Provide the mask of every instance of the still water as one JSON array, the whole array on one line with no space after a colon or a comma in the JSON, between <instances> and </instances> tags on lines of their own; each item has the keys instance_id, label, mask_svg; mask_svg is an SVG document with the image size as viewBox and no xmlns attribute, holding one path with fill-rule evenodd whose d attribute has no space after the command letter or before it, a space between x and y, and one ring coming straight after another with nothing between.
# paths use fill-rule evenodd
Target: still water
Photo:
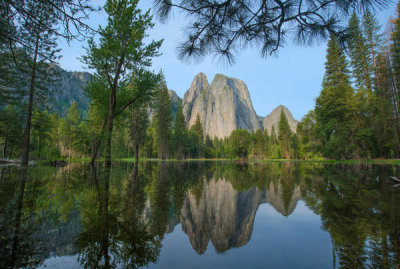
<instances>
[{"instance_id":1,"label":"still water","mask_svg":"<svg viewBox=\"0 0 400 269\"><path fill-rule=\"evenodd\" d=\"M73 163L61 168L45 167L31 167L26 170L16 167L0 167L0 268L26 267L31 268L136 268L140 267L157 268L400 268L400 188L388 180L388 176L400 176L399 167L386 165L330 165L306 163L275 163L191 162L179 163L142 162L138 163L116 163L109 171L100 166L94 168L86 164Z\"/></svg>"}]
</instances>

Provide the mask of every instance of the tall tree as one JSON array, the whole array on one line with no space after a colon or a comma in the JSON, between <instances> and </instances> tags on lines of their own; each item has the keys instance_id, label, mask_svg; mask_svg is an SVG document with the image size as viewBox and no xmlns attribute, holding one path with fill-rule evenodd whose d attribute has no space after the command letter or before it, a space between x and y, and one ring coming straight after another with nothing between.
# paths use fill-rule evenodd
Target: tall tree
<instances>
[{"instance_id":1,"label":"tall tree","mask_svg":"<svg viewBox=\"0 0 400 269\"><path fill-rule=\"evenodd\" d=\"M355 78L355 83L358 88L365 87L368 91L372 91L372 74L373 66L372 68L371 58L366 40L361 29L359 20L357 15L354 11L349 22L349 33L350 37L348 41L349 53L352 70L353 77Z\"/></svg>"},{"instance_id":2,"label":"tall tree","mask_svg":"<svg viewBox=\"0 0 400 269\"><path fill-rule=\"evenodd\" d=\"M324 156L341 159L349 157L352 152L353 143L351 130L352 116L353 116L351 106L354 89L350 86L350 80L349 76L348 63L342 49L339 46L335 37L331 37L328 43L327 53L325 67L325 73L323 83L323 88L319 96L316 100L315 113L317 121L318 135L322 143L322 152Z\"/></svg>"},{"instance_id":3,"label":"tall tree","mask_svg":"<svg viewBox=\"0 0 400 269\"><path fill-rule=\"evenodd\" d=\"M149 121L148 115L147 108L146 106L140 106L142 107L135 108L131 108L132 133L133 143L133 147L135 159L137 162L139 159L139 154L140 146L142 146L145 142L147 136L146 133Z\"/></svg>"},{"instance_id":4,"label":"tall tree","mask_svg":"<svg viewBox=\"0 0 400 269\"><path fill-rule=\"evenodd\" d=\"M190 130L195 134L196 138L196 144L197 154L197 158L199 158L203 157L203 146L204 138L203 127L201 123L199 115L197 114L195 123L191 126Z\"/></svg>"},{"instance_id":5,"label":"tall tree","mask_svg":"<svg viewBox=\"0 0 400 269\"><path fill-rule=\"evenodd\" d=\"M89 40L87 51L87 55L82 58L85 64L96 71L95 76L105 79L108 93L108 106L107 117L104 122L105 138L105 163L107 167L111 166L111 157L112 135L114 124L114 119L118 111L116 111L118 94L126 88L133 73L137 74L144 68L151 66L151 58L158 55L158 50L163 41L153 41L147 45L144 44L144 40L147 36L146 31L153 27L149 11L143 14L137 6L139 0L107 0L104 9L108 16L108 25L104 28L100 27L99 31L101 35L97 45L93 38ZM127 101L126 105L121 106L120 110L124 110L137 99L136 97L131 100Z\"/></svg>"},{"instance_id":6,"label":"tall tree","mask_svg":"<svg viewBox=\"0 0 400 269\"><path fill-rule=\"evenodd\" d=\"M367 47L370 57L371 55L374 70L376 69L377 65L377 57L378 53L382 46L382 42L383 42L382 38L381 28L377 19L373 13L369 10L368 10L364 12L362 20L362 27L363 31L367 43Z\"/></svg>"},{"instance_id":7,"label":"tall tree","mask_svg":"<svg viewBox=\"0 0 400 269\"><path fill-rule=\"evenodd\" d=\"M292 134L286 115L283 110L283 108L282 107L280 114L280 119L278 125L278 130L279 132L278 137L281 150L281 154L287 159L290 159L291 143L291 138Z\"/></svg>"},{"instance_id":8,"label":"tall tree","mask_svg":"<svg viewBox=\"0 0 400 269\"><path fill-rule=\"evenodd\" d=\"M177 110L176 117L174 127L174 133L176 145L177 156L178 160L181 160L183 156L183 152L187 133L187 129L182 107L179 107L178 112Z\"/></svg>"},{"instance_id":9,"label":"tall tree","mask_svg":"<svg viewBox=\"0 0 400 269\"><path fill-rule=\"evenodd\" d=\"M67 118L67 123L68 151L68 158L71 159L72 155L73 148L77 138L79 130L80 116L76 102L74 102L68 110L66 120Z\"/></svg>"},{"instance_id":10,"label":"tall tree","mask_svg":"<svg viewBox=\"0 0 400 269\"><path fill-rule=\"evenodd\" d=\"M377 101L376 104L376 116L374 119L376 128L375 128L378 152L379 156L394 157L391 155L399 156L400 152L400 132L398 118L399 120L398 109L398 98L395 84L393 82L393 72L389 57L387 53L380 53L376 59L377 64L376 71L376 81L378 86L376 90Z\"/></svg>"},{"instance_id":11,"label":"tall tree","mask_svg":"<svg viewBox=\"0 0 400 269\"><path fill-rule=\"evenodd\" d=\"M159 91L159 98L155 117L155 121L156 131L159 148L159 157L164 160L167 158L167 150L171 137L172 118L172 114L169 94L165 83L161 83Z\"/></svg>"},{"instance_id":12,"label":"tall tree","mask_svg":"<svg viewBox=\"0 0 400 269\"><path fill-rule=\"evenodd\" d=\"M391 48L390 46L391 58L392 65L394 80L394 91L396 95L395 97L398 101L399 99L400 85L400 1L397 7L397 17L394 21L393 19L393 24L394 28L392 33L391 34ZM396 112L399 116L400 112L400 107L399 102L397 102L397 109L398 111Z\"/></svg>"},{"instance_id":13,"label":"tall tree","mask_svg":"<svg viewBox=\"0 0 400 269\"><path fill-rule=\"evenodd\" d=\"M59 26L51 30L54 35L69 42L74 39L85 36L88 34L95 32L85 21L89 18L89 13L100 9L91 6L90 0L81 0L77 1L73 0L53 0L51 1L33 1L35 2L39 2L43 8L50 11L54 19L59 22ZM0 8L1 15L0 24L0 40L7 44L16 44L21 47L28 48L33 44L25 42L24 38L15 34L15 30L22 21L29 23L31 28L48 28L49 26L43 21L34 16L37 15L36 11L31 8L31 1L9 0L5 1L0 1Z\"/></svg>"},{"instance_id":14,"label":"tall tree","mask_svg":"<svg viewBox=\"0 0 400 269\"><path fill-rule=\"evenodd\" d=\"M25 47L24 53L26 58L25 67L29 77L29 82L27 86L28 90L28 105L26 113L25 138L24 152L22 162L23 164L27 164L29 160L30 140L32 114L34 103L34 98L42 91L46 92L46 86L43 86L43 82L48 83L47 74L53 70L48 64L55 61L57 58L57 48L56 37L53 31L57 26L58 21L54 18L54 10L45 5L43 1L25 1L32 16L21 22L21 27L19 31L20 36L24 43L31 44L29 47ZM33 20L40 22L39 24L31 24Z\"/></svg>"},{"instance_id":15,"label":"tall tree","mask_svg":"<svg viewBox=\"0 0 400 269\"><path fill-rule=\"evenodd\" d=\"M250 136L247 130L239 129L232 131L231 135L229 137L229 141L233 156L233 157L237 157L241 159L246 159L248 156L249 150Z\"/></svg>"}]
</instances>

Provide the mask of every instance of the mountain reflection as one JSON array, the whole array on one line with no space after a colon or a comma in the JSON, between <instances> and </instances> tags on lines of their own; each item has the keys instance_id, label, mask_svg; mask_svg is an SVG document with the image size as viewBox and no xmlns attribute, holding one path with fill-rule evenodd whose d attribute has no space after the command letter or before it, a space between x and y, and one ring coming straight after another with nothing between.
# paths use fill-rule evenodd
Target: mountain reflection
<instances>
[{"instance_id":1,"label":"mountain reflection","mask_svg":"<svg viewBox=\"0 0 400 269\"><path fill-rule=\"evenodd\" d=\"M7 167L0 168L0 267L4 268L41 266L50 257L73 256L81 266L93 268L140 267L158 262L166 233L174 233L179 223L197 254L205 253L210 241L218 253L245 246L251 239L257 211L261 204L267 203L283 216L288 217L295 211L298 200L303 200L307 207L321 217L321 228L329 232L333 245L332 259L336 268L396 268L400 263L400 190L385 181L385 177L399 173L394 166L360 166L289 163L248 164L227 162L190 162L180 163L143 162L115 164L111 170L106 170L100 165L96 167L75 163L62 168L40 167L31 167L26 170Z\"/></svg>"}]
</instances>

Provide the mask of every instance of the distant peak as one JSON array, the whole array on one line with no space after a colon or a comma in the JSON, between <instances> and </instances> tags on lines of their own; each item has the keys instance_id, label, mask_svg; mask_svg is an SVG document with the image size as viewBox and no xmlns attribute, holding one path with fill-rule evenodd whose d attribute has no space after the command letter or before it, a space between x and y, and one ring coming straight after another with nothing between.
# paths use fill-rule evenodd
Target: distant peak
<instances>
[{"instance_id":1,"label":"distant peak","mask_svg":"<svg viewBox=\"0 0 400 269\"><path fill-rule=\"evenodd\" d=\"M217 79L227 79L228 77L226 75L222 74L217 74L214 76L214 80Z\"/></svg>"},{"instance_id":2,"label":"distant peak","mask_svg":"<svg viewBox=\"0 0 400 269\"><path fill-rule=\"evenodd\" d=\"M207 79L207 77L203 72L199 72L195 77L194 79L199 78L203 78Z\"/></svg>"}]
</instances>

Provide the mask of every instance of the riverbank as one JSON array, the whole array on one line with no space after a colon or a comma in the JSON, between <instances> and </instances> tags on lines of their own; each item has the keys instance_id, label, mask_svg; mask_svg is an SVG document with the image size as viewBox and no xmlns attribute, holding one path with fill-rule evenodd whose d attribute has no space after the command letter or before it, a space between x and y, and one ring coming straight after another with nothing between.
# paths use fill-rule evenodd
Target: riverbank
<instances>
[{"instance_id":1,"label":"riverbank","mask_svg":"<svg viewBox=\"0 0 400 269\"><path fill-rule=\"evenodd\" d=\"M312 163L340 164L383 164L400 165L400 159L383 159L361 160L333 160L313 159L309 160L293 159L288 160L286 159L252 159L242 160L238 159L216 158L209 159L205 158L195 159L186 159L182 160L174 159L168 159L164 160L157 158L140 158L139 162L196 162L200 161L202 162L225 161L250 162L248 163L271 163L275 162ZM70 163L83 162L90 162L90 158L76 158L72 159L59 159ZM136 162L135 158L113 158L113 161L120 162ZM35 162L35 164L44 165L52 161L50 160L42 160ZM99 162L103 162L105 159L101 158L96 161Z\"/></svg>"}]
</instances>

